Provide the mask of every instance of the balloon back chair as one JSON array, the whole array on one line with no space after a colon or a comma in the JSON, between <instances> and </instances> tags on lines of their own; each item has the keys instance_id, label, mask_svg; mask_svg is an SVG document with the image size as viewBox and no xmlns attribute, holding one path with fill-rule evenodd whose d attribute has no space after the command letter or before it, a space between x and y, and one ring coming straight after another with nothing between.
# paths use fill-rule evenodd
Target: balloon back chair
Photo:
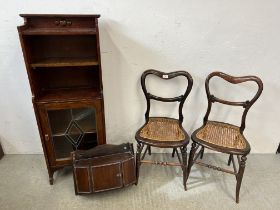
<instances>
[{"instance_id":1,"label":"balloon back chair","mask_svg":"<svg viewBox=\"0 0 280 210\"><path fill-rule=\"evenodd\" d=\"M187 145L189 142L189 136L182 126L183 119L183 115L182 110L184 103L192 88L193 82L191 75L185 71L179 71L168 73L161 72L156 70L146 70L141 77L141 85L146 99L147 105L145 116L145 123L136 133L135 137L137 142L136 165L136 170L137 180L138 182L140 165L143 163L147 163L160 165L179 166L183 169L183 184L186 191L186 183L187 161ZM149 75L154 75L162 79L167 80L177 77L181 76L186 78L188 82L185 90L184 94L176 97L170 98L165 98L156 96L148 92L146 86L146 77ZM179 102L179 119L177 119L166 117L149 117L151 100L154 100L162 102ZM172 157L176 152L179 162L164 162L160 161L144 160L147 150L151 156L151 147L166 148L172 148L173 150ZM178 149L180 149L181 157L179 154ZM144 147L146 147L144 152L142 153Z\"/></svg>"},{"instance_id":2,"label":"balloon back chair","mask_svg":"<svg viewBox=\"0 0 280 210\"><path fill-rule=\"evenodd\" d=\"M258 77L252 76L234 77L221 72L213 72L206 78L205 87L208 100L208 107L204 118L202 127L201 127L194 131L191 137L193 141L189 157L187 176L188 180L192 165L195 163L202 166L205 166L212 169L235 175L237 181L236 188L236 203L239 203L239 192L245 168L247 157L250 151L250 146L243 134L245 127L245 122L248 111L251 107L254 104L261 94L263 89L263 83ZM232 84L237 84L252 81L257 83L258 87L257 92L251 100L240 102L227 101L216 97L210 92L209 85L209 80L214 77L219 77ZM242 116L241 127L222 122L208 120L212 105L214 102L234 106L242 106L244 109ZM233 167L233 171L201 162L197 160L199 156L202 160L205 147L211 150L229 154L228 166L232 163ZM235 161L235 157L237 158L239 167L237 169Z\"/></svg>"}]
</instances>

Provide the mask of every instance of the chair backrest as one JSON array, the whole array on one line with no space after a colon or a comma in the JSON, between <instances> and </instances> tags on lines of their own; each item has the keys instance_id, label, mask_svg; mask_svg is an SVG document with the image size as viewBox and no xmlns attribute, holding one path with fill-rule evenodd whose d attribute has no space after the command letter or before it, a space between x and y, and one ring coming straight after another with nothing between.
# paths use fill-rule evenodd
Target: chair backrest
<instances>
[{"instance_id":1,"label":"chair backrest","mask_svg":"<svg viewBox=\"0 0 280 210\"><path fill-rule=\"evenodd\" d=\"M244 109L242 116L241 124L240 128L240 132L243 133L245 126L246 117L249 109L255 102L258 99L262 92L263 88L263 84L260 78L259 78L255 76L247 76L237 77L231 76L221 72L213 72L207 76L205 83L205 87L208 100L208 106L207 111L204 118L204 125L207 123L210 112L211 111L212 103L216 102L221 103L226 105L237 106L242 106ZM215 76L223 79L228 82L233 84L237 84L250 81L256 82L258 86L258 89L256 93L252 99L250 100L240 102L236 102L228 101L218 98L211 94L209 87L209 82L211 78L215 77Z\"/></svg>"},{"instance_id":2,"label":"chair backrest","mask_svg":"<svg viewBox=\"0 0 280 210\"><path fill-rule=\"evenodd\" d=\"M188 72L184 71L178 71L167 73L166 73L156 70L151 69L149 70L144 71L141 77L141 83L142 89L145 95L147 103L147 109L145 114L145 118L147 122L149 118L150 108L150 99L155 100L163 102L179 102L179 120L182 124L183 118L182 109L184 103L192 88L193 82L193 80L191 76ZM152 94L147 91L146 84L146 80L147 76L152 74L162 79L167 80L180 76L186 77L188 81L188 83L185 91L184 94L176 97L170 98L159 97Z\"/></svg>"}]
</instances>

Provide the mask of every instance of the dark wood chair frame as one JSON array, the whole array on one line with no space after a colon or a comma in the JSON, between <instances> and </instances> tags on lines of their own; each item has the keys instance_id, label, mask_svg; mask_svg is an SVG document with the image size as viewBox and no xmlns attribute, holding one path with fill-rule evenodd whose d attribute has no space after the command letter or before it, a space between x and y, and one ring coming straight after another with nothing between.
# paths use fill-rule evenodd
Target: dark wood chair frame
<instances>
[{"instance_id":1,"label":"dark wood chair frame","mask_svg":"<svg viewBox=\"0 0 280 210\"><path fill-rule=\"evenodd\" d=\"M138 182L140 166L143 163L147 163L166 166L180 166L183 171L183 184L186 191L187 162L187 146L189 142L189 136L182 126L183 119L183 115L182 110L184 103L192 88L193 84L193 80L191 76L188 72L184 71L178 71L167 73L161 72L156 70L150 69L142 73L141 80L141 85L146 99L147 107L145 115L145 123L136 133L135 138L137 142L136 165L136 170L137 182ZM185 136L185 139L181 141L152 141L148 139L140 137L140 133L141 129L149 122L149 116L150 112L151 100L155 100L163 102L179 102L179 125ZM169 80L170 79L181 76L185 77L188 81L188 85L183 95L171 98L165 98L156 96L148 92L146 86L146 77L149 75L154 75L165 80ZM173 150L172 157L176 153L179 163L171 162L167 162L148 160L144 160L147 150L149 155L151 155L151 146L162 148L172 148ZM142 156L141 156L144 146L146 146L146 148ZM179 148L182 156L180 157L178 150ZM168 119L173 119L172 117Z\"/></svg>"},{"instance_id":2,"label":"dark wood chair frame","mask_svg":"<svg viewBox=\"0 0 280 210\"><path fill-rule=\"evenodd\" d=\"M245 168L247 157L250 151L250 146L248 142L243 135L243 132L245 128L245 124L246 118L248 111L251 107L254 104L261 94L263 89L263 85L262 80L255 76L249 76L237 77L231 76L221 72L212 72L207 78L205 83L205 87L208 101L208 107L203 122L203 126L198 129L193 133L191 137L193 142L191 148L188 165L187 174L187 180L191 170L192 165L195 163L199 165L207 167L216 170L224 172L235 175L237 181L236 190L236 203L239 203L239 194L242 180ZM206 125L211 109L213 103L216 102L227 105L236 106L243 106L244 110L242 115L241 126L239 127L241 135L244 137L246 145L244 149L236 149L218 146L204 141L196 137L196 134ZM251 81L256 82L258 86L257 92L253 98L249 100L242 102L233 102L220 99L211 94L209 87L209 80L214 77L219 77L230 83L235 84ZM205 147L209 149L214 150L220 152L229 154L228 166L232 163L233 167L233 171L225 169L198 161L197 162L198 157L203 158L204 150ZM239 166L238 171L234 158L234 154L237 158ZM195 153L199 148L201 148L197 154Z\"/></svg>"},{"instance_id":3,"label":"dark wood chair frame","mask_svg":"<svg viewBox=\"0 0 280 210\"><path fill-rule=\"evenodd\" d=\"M1 160L4 155L3 149L1 145L1 141L0 144L0 158Z\"/></svg>"}]
</instances>

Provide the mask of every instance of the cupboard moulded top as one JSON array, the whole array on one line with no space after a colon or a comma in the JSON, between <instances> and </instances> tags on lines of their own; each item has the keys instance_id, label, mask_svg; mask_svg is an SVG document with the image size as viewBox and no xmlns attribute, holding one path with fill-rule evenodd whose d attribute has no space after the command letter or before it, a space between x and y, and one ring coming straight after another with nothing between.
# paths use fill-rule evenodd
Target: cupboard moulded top
<instances>
[{"instance_id":1,"label":"cupboard moulded top","mask_svg":"<svg viewBox=\"0 0 280 210\"><path fill-rule=\"evenodd\" d=\"M101 15L92 15L64 14L20 14L20 16L24 18L24 24L18 27L19 32L23 35L84 35L94 35L97 33L97 29L98 19Z\"/></svg>"},{"instance_id":2,"label":"cupboard moulded top","mask_svg":"<svg viewBox=\"0 0 280 210\"><path fill-rule=\"evenodd\" d=\"M98 18L101 16L98 14L20 14L21 17L89 17Z\"/></svg>"}]
</instances>

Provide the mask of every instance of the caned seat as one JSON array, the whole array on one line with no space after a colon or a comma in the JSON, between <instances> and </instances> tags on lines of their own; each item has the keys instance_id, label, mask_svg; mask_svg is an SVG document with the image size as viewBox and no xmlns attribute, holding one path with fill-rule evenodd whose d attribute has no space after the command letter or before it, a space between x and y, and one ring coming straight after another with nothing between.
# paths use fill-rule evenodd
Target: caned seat
<instances>
[{"instance_id":1,"label":"caned seat","mask_svg":"<svg viewBox=\"0 0 280 210\"><path fill-rule=\"evenodd\" d=\"M189 136L182 126L183 118L182 109L184 103L192 88L193 81L191 75L185 71L179 71L168 73L161 72L156 70L148 70L142 73L141 80L141 85L146 99L147 105L147 109L145 115L145 124L136 132L135 137L137 142L136 165L137 171L136 169L137 181L138 181L140 166L143 163L149 163L153 164L162 165L180 166L183 171L183 184L186 191L186 183L187 161L187 145L189 142ZM146 86L146 77L149 75L153 75L160 78L164 80L168 80L179 76L187 78L186 89L184 89L184 94L177 97L169 98L165 98L156 96L148 92ZM151 100L154 100L164 102L179 102L179 119L158 116L154 117L149 117L150 110ZM174 149L173 150L172 156L177 155L179 162L166 162L150 160L144 160L147 150L151 156L151 147L168 148ZM141 153L144 147L146 147L142 155ZM181 154L179 154L178 149L180 150Z\"/></svg>"},{"instance_id":2,"label":"caned seat","mask_svg":"<svg viewBox=\"0 0 280 210\"><path fill-rule=\"evenodd\" d=\"M140 131L140 137L154 141L164 141L162 142L169 141L181 141L185 140L186 136L183 129L179 124L179 120L168 118L155 117L151 117L145 125Z\"/></svg>"},{"instance_id":3,"label":"caned seat","mask_svg":"<svg viewBox=\"0 0 280 210\"><path fill-rule=\"evenodd\" d=\"M236 202L239 203L239 194L246 163L247 156L250 151L250 146L243 134L245 127L245 122L248 111L259 97L263 89L263 85L261 80L258 77L252 76L237 77L231 76L221 72L212 72L207 78L205 82L205 86L208 102L208 106L206 114L205 114L202 126L193 132L191 137L193 142L189 158L187 173L187 179L188 179L193 163L216 170L221 171L235 175L237 180L236 189ZM214 77L219 77L230 83L235 84L251 81L257 83L258 87L257 92L251 100L240 102L227 101L216 97L210 92L209 85L209 80ZM219 103L234 106L242 106L244 109L240 127L227 123L208 120L211 109L213 103ZM205 163L197 160L199 156L202 160L205 147L211 150L229 154L228 166L232 163L233 167L233 171ZM234 156L238 159L239 168L235 163Z\"/></svg>"},{"instance_id":4,"label":"caned seat","mask_svg":"<svg viewBox=\"0 0 280 210\"><path fill-rule=\"evenodd\" d=\"M245 137L240 132L240 128L237 126L221 122L212 121L208 121L205 126L198 130L198 131L195 136L199 139L200 139L206 143L219 146L221 147L234 149L239 150L243 150L245 149L247 145Z\"/></svg>"}]
</instances>

